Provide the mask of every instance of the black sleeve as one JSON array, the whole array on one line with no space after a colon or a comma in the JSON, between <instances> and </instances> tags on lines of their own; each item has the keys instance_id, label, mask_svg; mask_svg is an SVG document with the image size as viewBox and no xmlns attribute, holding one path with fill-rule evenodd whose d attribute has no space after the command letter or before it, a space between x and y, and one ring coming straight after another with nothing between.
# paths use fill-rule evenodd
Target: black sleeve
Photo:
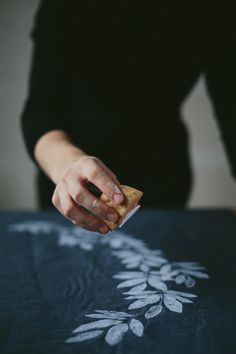
<instances>
[{"instance_id":1,"label":"black sleeve","mask_svg":"<svg viewBox=\"0 0 236 354\"><path fill-rule=\"evenodd\" d=\"M78 33L77 23L74 14L73 6L70 6L74 1L58 0L45 0L40 3L39 9L36 14L34 25L31 35L34 43L33 49L28 96L25 103L21 117L21 121L24 140L28 151L32 159L34 159L33 153L36 142L43 134L51 130L58 129L62 129L68 132L69 130L73 104L75 98L76 72L76 63L77 57L74 49L75 43L75 37Z\"/></svg>"},{"instance_id":2,"label":"black sleeve","mask_svg":"<svg viewBox=\"0 0 236 354\"><path fill-rule=\"evenodd\" d=\"M208 28L210 28L205 50L208 55L205 70L205 74L208 91L212 100L216 118L219 126L221 135L231 167L231 171L234 177L236 177L236 41L235 18L233 8L223 6L216 12L211 14L211 18L209 18Z\"/></svg>"}]
</instances>

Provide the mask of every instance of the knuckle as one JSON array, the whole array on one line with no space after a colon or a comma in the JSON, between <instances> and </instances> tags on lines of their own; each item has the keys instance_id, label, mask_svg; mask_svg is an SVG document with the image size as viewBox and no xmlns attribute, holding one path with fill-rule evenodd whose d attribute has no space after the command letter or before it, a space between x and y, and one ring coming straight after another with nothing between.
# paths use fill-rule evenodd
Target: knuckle
<instances>
[{"instance_id":1,"label":"knuckle","mask_svg":"<svg viewBox=\"0 0 236 354\"><path fill-rule=\"evenodd\" d=\"M87 227L93 230L96 229L99 224L99 219L91 214L92 215L87 215L87 216L84 220L84 224L86 224L86 228Z\"/></svg>"},{"instance_id":2,"label":"knuckle","mask_svg":"<svg viewBox=\"0 0 236 354\"><path fill-rule=\"evenodd\" d=\"M65 216L70 218L73 217L74 211L74 207L73 203L68 203L67 205L63 207L63 212Z\"/></svg>"},{"instance_id":3,"label":"knuckle","mask_svg":"<svg viewBox=\"0 0 236 354\"><path fill-rule=\"evenodd\" d=\"M80 161L78 161L81 166L81 167L94 166L92 165L96 164L97 158L92 156L84 155L86 156L82 156L79 160Z\"/></svg>"},{"instance_id":4,"label":"knuckle","mask_svg":"<svg viewBox=\"0 0 236 354\"><path fill-rule=\"evenodd\" d=\"M95 167L91 168L90 175L91 180L95 180L99 178L101 178L101 177L104 173L105 172L101 170L98 166L93 166Z\"/></svg>"},{"instance_id":5,"label":"knuckle","mask_svg":"<svg viewBox=\"0 0 236 354\"><path fill-rule=\"evenodd\" d=\"M74 201L78 204L82 205L84 200L84 191L83 189L79 189L77 190L76 190L73 196Z\"/></svg>"},{"instance_id":6,"label":"knuckle","mask_svg":"<svg viewBox=\"0 0 236 354\"><path fill-rule=\"evenodd\" d=\"M68 171L65 171L61 179L61 182L67 184L67 183L70 179L71 175L71 171L70 170L66 170Z\"/></svg>"}]
</instances>

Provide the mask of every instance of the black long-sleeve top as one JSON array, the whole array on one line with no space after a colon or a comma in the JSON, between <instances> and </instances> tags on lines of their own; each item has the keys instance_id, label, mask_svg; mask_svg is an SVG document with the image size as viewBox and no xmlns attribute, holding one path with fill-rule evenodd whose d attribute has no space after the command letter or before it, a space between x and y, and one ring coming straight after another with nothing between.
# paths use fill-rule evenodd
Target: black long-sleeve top
<instances>
[{"instance_id":1,"label":"black long-sleeve top","mask_svg":"<svg viewBox=\"0 0 236 354\"><path fill-rule=\"evenodd\" d=\"M99 157L126 183L132 183L141 188L151 184L161 189L166 180L177 179L180 187L180 179L185 183L190 179L191 171L187 149L188 135L179 114L182 103L201 74L205 76L207 86L221 135L233 173L236 174L236 155L235 122L236 118L235 73L235 22L233 9L224 4L211 6L208 1L188 2L169 2L122 0L81 1L77 0L45 0L41 2L36 16L32 34L34 45L28 97L22 115L22 123L24 138L29 152L32 157L35 144L42 135L50 130L61 129L65 130L79 147L91 154ZM160 182L158 187L156 183L157 177Z\"/></svg>"}]
</instances>

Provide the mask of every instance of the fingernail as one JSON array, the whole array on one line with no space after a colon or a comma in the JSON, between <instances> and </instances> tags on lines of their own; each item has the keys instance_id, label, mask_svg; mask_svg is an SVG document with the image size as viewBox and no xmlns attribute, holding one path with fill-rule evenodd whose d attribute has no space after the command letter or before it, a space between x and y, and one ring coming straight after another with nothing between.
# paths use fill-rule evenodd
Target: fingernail
<instances>
[{"instance_id":1,"label":"fingernail","mask_svg":"<svg viewBox=\"0 0 236 354\"><path fill-rule=\"evenodd\" d=\"M120 194L116 193L113 195L113 199L115 203L121 203L123 201L123 197L122 194L118 193Z\"/></svg>"},{"instance_id":2,"label":"fingernail","mask_svg":"<svg viewBox=\"0 0 236 354\"><path fill-rule=\"evenodd\" d=\"M120 187L119 189L117 185L114 185L114 192L118 194L122 194L121 193Z\"/></svg>"},{"instance_id":3,"label":"fingernail","mask_svg":"<svg viewBox=\"0 0 236 354\"><path fill-rule=\"evenodd\" d=\"M103 234L104 234L108 232L108 228L104 225L99 227L99 232Z\"/></svg>"},{"instance_id":4,"label":"fingernail","mask_svg":"<svg viewBox=\"0 0 236 354\"><path fill-rule=\"evenodd\" d=\"M107 213L107 220L115 222L115 220L116 222L118 218L117 214L113 213L109 213L108 215Z\"/></svg>"}]
</instances>

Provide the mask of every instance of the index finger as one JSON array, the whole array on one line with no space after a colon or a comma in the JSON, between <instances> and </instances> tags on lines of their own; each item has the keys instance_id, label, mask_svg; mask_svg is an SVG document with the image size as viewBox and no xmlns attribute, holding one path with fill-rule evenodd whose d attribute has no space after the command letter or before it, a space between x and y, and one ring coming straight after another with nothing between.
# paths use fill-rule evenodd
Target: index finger
<instances>
[{"instance_id":1,"label":"index finger","mask_svg":"<svg viewBox=\"0 0 236 354\"><path fill-rule=\"evenodd\" d=\"M98 164L93 162L88 166L89 165L86 166L85 177L86 178L96 186L102 192L107 196L109 200L113 201L115 204L119 204L123 202L124 198L124 196L119 185L118 181L116 182L107 171L107 167L103 168L103 167L102 163L101 166Z\"/></svg>"}]
</instances>

